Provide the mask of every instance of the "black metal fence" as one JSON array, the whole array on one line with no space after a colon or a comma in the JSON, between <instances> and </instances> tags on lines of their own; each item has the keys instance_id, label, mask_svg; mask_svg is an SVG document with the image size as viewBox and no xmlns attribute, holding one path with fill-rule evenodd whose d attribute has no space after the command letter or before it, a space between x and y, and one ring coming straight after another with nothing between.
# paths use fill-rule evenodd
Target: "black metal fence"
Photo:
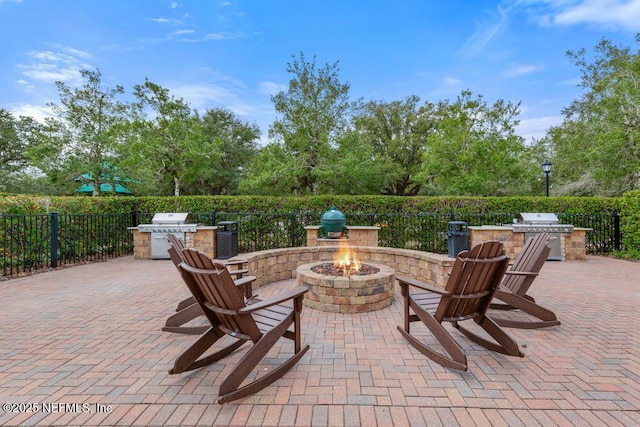
<instances>
[{"instance_id":1,"label":"black metal fence","mask_svg":"<svg viewBox=\"0 0 640 427\"><path fill-rule=\"evenodd\" d=\"M128 227L151 222L153 214L136 212L129 214L98 214L78 215L53 213L46 215L0 215L0 236L1 262L4 276L8 277L64 265L103 260L133 253L133 236ZM379 246L411 249L439 253L447 253L448 247L447 223L454 220L467 222L469 226L511 224L518 214L512 213L472 214L460 213L386 214L382 213L365 213L361 214L346 214L348 225L379 226ZM319 225L322 213L314 212L267 213L240 213L208 212L191 214L187 222L208 225L215 225L222 221L233 221L238 223L238 247L240 252L250 252L275 248L304 246L306 242L306 226ZM619 215L557 214L561 223L592 229L586 233L586 249L588 254L605 255L621 248L620 222Z\"/></svg>"},{"instance_id":2,"label":"black metal fence","mask_svg":"<svg viewBox=\"0 0 640 427\"><path fill-rule=\"evenodd\" d=\"M0 261L4 276L17 276L25 273L72 264L95 261L131 254L133 250L132 232L126 228L131 225L131 214L95 214L85 215L52 213L45 215L0 215L0 247L2 251Z\"/></svg>"},{"instance_id":3,"label":"black metal fence","mask_svg":"<svg viewBox=\"0 0 640 427\"><path fill-rule=\"evenodd\" d=\"M447 223L451 221L465 221L470 226L512 224L517 213L488 213L476 214L454 213L389 214L379 213L345 214L347 224L355 226L379 226L379 246L411 249L439 253L448 253ZM192 219L197 222L212 226L221 221L233 221L238 223L239 252L249 252L280 247L304 246L306 242L306 226L319 224L322 213L313 212L269 213L218 213L195 214ZM587 254L604 255L621 248L620 223L619 217L616 213L595 215L585 214L557 214L558 218L562 224L571 224L575 227L593 229L586 233L586 246Z\"/></svg>"}]
</instances>

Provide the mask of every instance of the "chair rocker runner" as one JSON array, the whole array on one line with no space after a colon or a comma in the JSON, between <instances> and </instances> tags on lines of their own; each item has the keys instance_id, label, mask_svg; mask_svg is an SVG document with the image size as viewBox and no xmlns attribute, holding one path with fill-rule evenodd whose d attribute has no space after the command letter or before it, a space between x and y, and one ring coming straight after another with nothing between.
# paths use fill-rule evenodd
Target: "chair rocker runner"
<instances>
[{"instance_id":1,"label":"chair rocker runner","mask_svg":"<svg viewBox=\"0 0 640 427\"><path fill-rule=\"evenodd\" d=\"M266 387L281 377L298 362L309 349L309 345L302 346L301 341L300 318L303 296L307 291L307 287L297 287L271 298L246 305L242 291L235 285L230 273L224 264L215 263L205 254L195 249L183 249L184 262L179 265L186 283L210 324L210 328L176 359L170 374L176 374L206 366L217 361L231 353L245 343L250 343L251 346L220 384L218 403L223 403L235 400L254 393ZM270 372L257 378L251 382L243 384L248 376L264 358L280 338L286 338L294 341L294 353L290 358ZM237 340L208 356L202 356L225 334ZM289 301L293 304L283 304Z\"/></svg>"},{"instance_id":2,"label":"chair rocker runner","mask_svg":"<svg viewBox=\"0 0 640 427\"><path fill-rule=\"evenodd\" d=\"M176 313L168 317L162 330L169 332L193 335L199 335L205 332L209 326L183 326L187 323L203 315L202 310L192 296L181 301L176 308ZM237 287L242 288L245 295L249 299L257 297L252 294L252 282L256 280L256 276L243 276L249 271L245 269L230 270L231 274L237 277L235 281ZM177 269L183 260L181 251L186 247L183 240L172 234L168 234L166 237L170 245L168 251L171 259ZM239 261L225 264L226 266L244 263L244 261Z\"/></svg>"},{"instance_id":3,"label":"chair rocker runner","mask_svg":"<svg viewBox=\"0 0 640 427\"><path fill-rule=\"evenodd\" d=\"M529 329L561 325L554 313L536 303L535 299L526 294L547 259L551 249L547 244L550 237L548 233L540 233L528 239L513 264L505 274L504 280L496 292L490 308L501 310L513 310L518 309L537 320L519 320L494 317L494 321L500 325L506 327ZM499 300L504 303L496 303L495 300Z\"/></svg>"},{"instance_id":4,"label":"chair rocker runner","mask_svg":"<svg viewBox=\"0 0 640 427\"><path fill-rule=\"evenodd\" d=\"M468 338L490 350L512 356L524 357L515 341L490 318L485 315L492 298L508 266L508 259L500 242L491 241L476 245L468 251L461 252L456 259L450 276L444 289L431 286L422 282L404 277L397 277L404 300L404 325L397 328L402 334L417 350L443 366L464 371L468 370L466 354L441 323L449 322ZM443 347L445 352L437 352L410 333L410 324L420 320ZM495 342L486 339L463 327L458 323L467 320L472 320L491 336Z\"/></svg>"}]
</instances>

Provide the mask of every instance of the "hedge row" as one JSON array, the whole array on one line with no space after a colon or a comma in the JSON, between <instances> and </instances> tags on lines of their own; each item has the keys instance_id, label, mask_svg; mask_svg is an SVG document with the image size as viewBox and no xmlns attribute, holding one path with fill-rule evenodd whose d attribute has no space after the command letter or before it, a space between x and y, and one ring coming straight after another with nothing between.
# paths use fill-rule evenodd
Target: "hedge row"
<instances>
[{"instance_id":1,"label":"hedge row","mask_svg":"<svg viewBox=\"0 0 640 427\"><path fill-rule=\"evenodd\" d=\"M621 211L623 205L628 206L634 198L633 192L621 198L586 197L410 197L374 196L318 196L296 197L234 196L132 197L68 197L0 196L0 213L9 214L30 214L56 212L63 213L123 213L136 211L150 213L159 212L323 212L333 205L345 213L357 214L366 213L445 213L449 212L472 213L494 213L547 212L574 214L608 214Z\"/></svg>"},{"instance_id":2,"label":"hedge row","mask_svg":"<svg viewBox=\"0 0 640 427\"><path fill-rule=\"evenodd\" d=\"M52 212L71 214L90 214L94 213L109 214L137 212L147 213L164 212L184 212L197 213L212 212L263 213L306 212L319 215L333 205L346 214L365 214L369 213L388 214L446 213L469 214L536 212L549 212L569 214L606 214L619 213L624 251L619 255L627 258L640 259L640 189L616 198L594 197L404 197L378 196L318 196L296 197L232 196L137 197L56 197L21 195L0 195L0 214L46 214Z\"/></svg>"},{"instance_id":3,"label":"hedge row","mask_svg":"<svg viewBox=\"0 0 640 427\"><path fill-rule=\"evenodd\" d=\"M621 254L624 257L634 259L640 259L640 190L636 190L624 194L621 198L620 208L622 243L624 249Z\"/></svg>"}]
</instances>

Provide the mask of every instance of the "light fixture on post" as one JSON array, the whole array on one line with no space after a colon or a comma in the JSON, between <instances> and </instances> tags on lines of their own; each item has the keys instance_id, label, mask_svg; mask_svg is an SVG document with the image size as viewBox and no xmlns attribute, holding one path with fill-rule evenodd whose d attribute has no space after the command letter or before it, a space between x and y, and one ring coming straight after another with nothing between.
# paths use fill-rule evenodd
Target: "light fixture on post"
<instances>
[{"instance_id":1,"label":"light fixture on post","mask_svg":"<svg viewBox=\"0 0 640 427\"><path fill-rule=\"evenodd\" d=\"M543 170L545 175L546 187L546 196L549 197L549 176L551 169L552 164L549 160L545 160L542 165Z\"/></svg>"}]
</instances>

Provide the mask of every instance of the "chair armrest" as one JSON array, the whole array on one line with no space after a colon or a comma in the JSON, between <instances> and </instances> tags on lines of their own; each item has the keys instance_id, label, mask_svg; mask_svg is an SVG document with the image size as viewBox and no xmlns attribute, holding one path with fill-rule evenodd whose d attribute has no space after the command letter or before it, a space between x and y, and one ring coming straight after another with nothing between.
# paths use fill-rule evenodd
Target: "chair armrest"
<instances>
[{"instance_id":1,"label":"chair armrest","mask_svg":"<svg viewBox=\"0 0 640 427\"><path fill-rule=\"evenodd\" d=\"M529 276L536 276L539 274L534 272L518 271L507 271L506 270L505 275L510 275Z\"/></svg>"},{"instance_id":2,"label":"chair armrest","mask_svg":"<svg viewBox=\"0 0 640 427\"><path fill-rule=\"evenodd\" d=\"M249 270L247 269L228 269L230 274L238 279L242 278L245 274L247 274Z\"/></svg>"},{"instance_id":3,"label":"chair armrest","mask_svg":"<svg viewBox=\"0 0 640 427\"><path fill-rule=\"evenodd\" d=\"M239 314L246 314L278 304L296 298L301 297L308 291L308 287L300 286L295 288L288 290L271 298L254 303L239 310L238 311Z\"/></svg>"},{"instance_id":4,"label":"chair armrest","mask_svg":"<svg viewBox=\"0 0 640 427\"><path fill-rule=\"evenodd\" d=\"M236 287L241 289L244 295L246 301L248 301L257 296L258 295L252 295L253 290L252 283L256 280L256 276L244 276L234 280Z\"/></svg>"},{"instance_id":5,"label":"chair armrest","mask_svg":"<svg viewBox=\"0 0 640 427\"><path fill-rule=\"evenodd\" d=\"M429 285L423 282L406 277L402 276L399 276L395 278L397 279L400 285L404 284L415 287L430 292L437 293L443 295L449 294L449 292L444 289Z\"/></svg>"},{"instance_id":6,"label":"chair armrest","mask_svg":"<svg viewBox=\"0 0 640 427\"><path fill-rule=\"evenodd\" d=\"M243 259L239 259L237 260L228 260L223 263L227 268L232 275L236 276L236 278L240 278L244 275L248 273L249 270L247 268L243 268L248 261Z\"/></svg>"},{"instance_id":7,"label":"chair armrest","mask_svg":"<svg viewBox=\"0 0 640 427\"><path fill-rule=\"evenodd\" d=\"M223 263L225 265L228 267L233 267L242 268L248 261L245 259L235 259L233 260L228 260Z\"/></svg>"},{"instance_id":8,"label":"chair armrest","mask_svg":"<svg viewBox=\"0 0 640 427\"><path fill-rule=\"evenodd\" d=\"M234 282L237 287L243 287L255 281L256 280L256 276L247 276L237 279L235 279Z\"/></svg>"}]
</instances>

